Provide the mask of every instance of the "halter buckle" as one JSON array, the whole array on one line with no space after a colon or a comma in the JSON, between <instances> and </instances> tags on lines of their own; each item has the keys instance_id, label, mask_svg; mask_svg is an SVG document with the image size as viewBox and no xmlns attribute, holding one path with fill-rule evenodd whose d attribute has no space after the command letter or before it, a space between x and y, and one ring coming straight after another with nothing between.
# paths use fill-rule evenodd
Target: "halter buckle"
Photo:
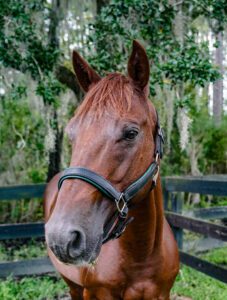
<instances>
[{"instance_id":1,"label":"halter buckle","mask_svg":"<svg viewBox=\"0 0 227 300\"><path fill-rule=\"evenodd\" d=\"M117 209L119 212L121 216L121 217L126 218L127 214L128 214L128 210L127 203L124 198L124 194L122 192L119 198L120 199L115 199L115 204L116 202Z\"/></svg>"}]
</instances>

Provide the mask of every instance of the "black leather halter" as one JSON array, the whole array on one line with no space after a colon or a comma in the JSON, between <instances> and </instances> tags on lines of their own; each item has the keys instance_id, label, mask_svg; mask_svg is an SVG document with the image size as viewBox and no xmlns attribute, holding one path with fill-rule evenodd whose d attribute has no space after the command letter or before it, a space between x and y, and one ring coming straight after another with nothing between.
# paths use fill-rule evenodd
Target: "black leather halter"
<instances>
[{"instance_id":1,"label":"black leather halter","mask_svg":"<svg viewBox=\"0 0 227 300\"><path fill-rule=\"evenodd\" d=\"M135 196L140 189L144 187L146 183L152 179L151 190L155 187L157 178L159 173L159 163L158 165L159 158L162 158L163 152L163 145L164 141L163 134L159 121L158 114L157 115L157 128L155 142L155 150L154 157L155 159L150 165L143 175L135 181L123 191L121 192L114 188L112 184L104 178L98 174L88 169L80 167L71 167L64 170L63 174L60 178L58 184L59 191L65 179L79 179L84 181L92 185L100 191L104 195L109 199L115 203L117 210L108 221L105 225L104 229L103 238L103 244L110 240L120 237L124 231L126 227L133 219L133 217L128 217L128 213L129 207L131 203L131 199Z\"/></svg>"}]
</instances>

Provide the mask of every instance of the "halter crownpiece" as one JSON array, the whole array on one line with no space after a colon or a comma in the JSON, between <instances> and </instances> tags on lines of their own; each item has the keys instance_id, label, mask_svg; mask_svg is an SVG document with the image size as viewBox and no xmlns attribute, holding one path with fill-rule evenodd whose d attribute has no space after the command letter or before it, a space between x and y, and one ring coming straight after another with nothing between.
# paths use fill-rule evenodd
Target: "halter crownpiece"
<instances>
[{"instance_id":1,"label":"halter crownpiece","mask_svg":"<svg viewBox=\"0 0 227 300\"><path fill-rule=\"evenodd\" d=\"M126 188L125 190L121 192L114 188L112 184L107 180L98 174L88 169L80 167L70 167L64 170L63 174L60 178L58 184L58 189L59 191L65 179L79 179L84 181L92 185L100 191L104 195L115 203L117 209L116 211L106 224L104 228L103 240L103 244L112 239L118 238L124 231L126 227L133 219L133 217L128 217L128 212L130 204L131 199L136 195L138 191L142 189L148 181L152 179L151 190L155 187L159 172L159 163L158 165L159 158L162 158L163 154L163 145L164 141L163 132L160 126L159 119L157 113L157 130L155 140L155 151L154 155L155 159L150 165L143 175Z\"/></svg>"}]
</instances>

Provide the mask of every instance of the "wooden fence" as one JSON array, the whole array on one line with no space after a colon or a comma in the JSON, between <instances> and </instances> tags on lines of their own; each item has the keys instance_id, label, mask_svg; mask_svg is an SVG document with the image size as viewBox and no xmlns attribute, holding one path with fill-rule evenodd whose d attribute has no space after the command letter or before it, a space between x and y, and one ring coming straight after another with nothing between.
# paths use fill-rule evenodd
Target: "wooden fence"
<instances>
[{"instance_id":1,"label":"wooden fence","mask_svg":"<svg viewBox=\"0 0 227 300\"><path fill-rule=\"evenodd\" d=\"M55 270L50 261L46 256L41 258L11 262L0 262L0 277L4 278L10 275L18 277L33 275L40 275L48 273L54 272ZM43 222L38 222L34 223L12 224L0 224L0 240L10 240L26 238L31 238L44 237L44 226ZM44 191L46 184L36 184L34 185L13 186L7 187L0 187L0 206L2 200L16 200L38 198L42 199Z\"/></svg>"},{"instance_id":2,"label":"wooden fence","mask_svg":"<svg viewBox=\"0 0 227 300\"><path fill-rule=\"evenodd\" d=\"M226 242L227 240L227 226L219 225L199 219L197 219L198 217L206 219L218 219L227 217L227 207L220 207L195 210L190 213L193 217L182 215L183 201L183 193L196 193L206 195L223 196L227 196L227 177L224 176L216 177L169 177L164 178L163 182L164 204L167 219L172 228L180 250L180 258L181 262L195 269L223 282L227 283L227 269L213 264L187 253L183 252L183 229L185 229L197 233Z\"/></svg>"},{"instance_id":3,"label":"wooden fence","mask_svg":"<svg viewBox=\"0 0 227 300\"><path fill-rule=\"evenodd\" d=\"M180 258L181 262L191 267L223 282L227 283L227 269L217 266L199 258L182 251L183 241L183 228L212 238L227 242L227 226L214 224L200 219L195 219L198 217L205 219L215 219L227 217L227 207L218 207L206 209L194 210L190 216L182 215L182 208L183 202L182 193L195 193L220 196L227 196L227 177L209 177L197 178L189 177L185 178L179 177L165 177L163 181L164 204L166 212L166 216L168 221L172 227L180 250ZM53 272L55 271L50 261L46 256L42 258L13 262L4 262L0 263L0 277L6 277L10 275L16 276L37 275ZM0 240L9 240L44 236L44 224L40 222L38 223L10 224L0 224ZM0 187L0 200L15 200L37 198L42 198L45 187L45 184L30 185L5 187Z\"/></svg>"}]
</instances>

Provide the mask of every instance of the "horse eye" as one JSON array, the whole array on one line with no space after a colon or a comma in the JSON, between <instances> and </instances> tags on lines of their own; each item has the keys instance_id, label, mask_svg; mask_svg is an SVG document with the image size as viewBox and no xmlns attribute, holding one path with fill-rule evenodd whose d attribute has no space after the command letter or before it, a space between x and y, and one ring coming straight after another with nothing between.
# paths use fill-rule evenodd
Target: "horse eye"
<instances>
[{"instance_id":1,"label":"horse eye","mask_svg":"<svg viewBox=\"0 0 227 300\"><path fill-rule=\"evenodd\" d=\"M131 140L135 139L138 134L138 131L136 130L131 129L131 130L126 131L124 134L124 139L127 140Z\"/></svg>"}]
</instances>

